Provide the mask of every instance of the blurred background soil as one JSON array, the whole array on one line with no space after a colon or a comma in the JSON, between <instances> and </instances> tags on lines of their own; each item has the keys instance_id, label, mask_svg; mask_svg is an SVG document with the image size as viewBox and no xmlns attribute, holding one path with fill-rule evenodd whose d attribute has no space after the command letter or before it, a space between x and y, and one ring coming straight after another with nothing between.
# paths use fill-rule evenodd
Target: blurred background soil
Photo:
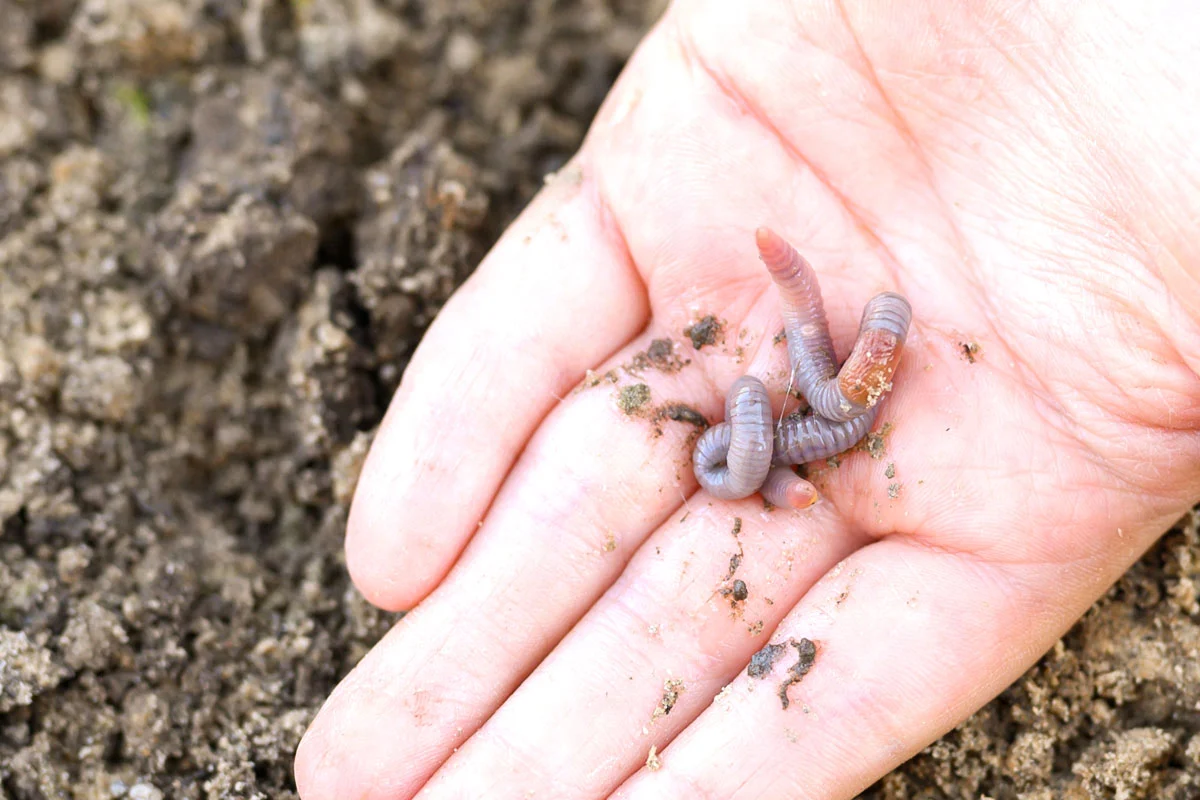
<instances>
[{"instance_id":1,"label":"blurred background soil","mask_svg":"<svg viewBox=\"0 0 1200 800\"><path fill-rule=\"evenodd\" d=\"M327 693L395 619L368 606L348 583L340 550L346 507L370 436L424 327L520 208L577 147L593 113L662 2L582 0L0 0L0 798L294 798L290 761L299 737ZM1194 515L1145 557L1040 664L993 704L868 792L870 798L1187 798L1200 796L1200 632L1196 594L1200 544Z\"/></svg>"}]
</instances>

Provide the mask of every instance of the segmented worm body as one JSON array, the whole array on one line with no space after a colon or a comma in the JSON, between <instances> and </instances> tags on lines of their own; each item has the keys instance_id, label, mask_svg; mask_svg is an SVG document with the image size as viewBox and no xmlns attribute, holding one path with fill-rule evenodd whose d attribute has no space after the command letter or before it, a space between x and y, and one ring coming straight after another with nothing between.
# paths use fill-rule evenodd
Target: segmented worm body
<instances>
[{"instance_id":1,"label":"segmented worm body","mask_svg":"<svg viewBox=\"0 0 1200 800\"><path fill-rule=\"evenodd\" d=\"M774 438L774 461L784 464L802 464L826 458L848 450L864 437L875 421L878 411L877 405L856 418L842 422L833 422L817 415L787 418L776 428Z\"/></svg>"},{"instance_id":2,"label":"segmented worm body","mask_svg":"<svg viewBox=\"0 0 1200 800\"><path fill-rule=\"evenodd\" d=\"M710 427L697 442L693 457L697 472L706 476L710 493L721 499L737 499L751 495L762 486L772 466L773 446L771 425L772 421L770 400L765 385L753 376L743 376L735 382L726 398L726 421Z\"/></svg>"},{"instance_id":3,"label":"segmented worm body","mask_svg":"<svg viewBox=\"0 0 1200 800\"><path fill-rule=\"evenodd\" d=\"M772 504L803 508L817 501L815 486L796 475L789 466L826 458L851 448L869 431L876 418L880 399L889 391L911 321L911 307L903 296L888 292L873 297L865 307L855 345L839 371L815 271L790 244L768 229L760 228L755 235L760 256L781 293L789 359L794 380L813 411L809 416L785 418L773 431L767 388L756 377L742 376L731 389L726 402L726 421L711 427L697 442L693 459L698 482L711 494L722 499L739 499L759 491Z\"/></svg>"}]
</instances>

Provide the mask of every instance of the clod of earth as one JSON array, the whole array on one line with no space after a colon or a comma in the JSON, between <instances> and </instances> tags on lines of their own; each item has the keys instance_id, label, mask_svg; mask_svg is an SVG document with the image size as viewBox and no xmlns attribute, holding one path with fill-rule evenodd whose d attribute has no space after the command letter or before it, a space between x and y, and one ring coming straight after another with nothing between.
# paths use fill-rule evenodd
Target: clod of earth
<instances>
[{"instance_id":1,"label":"clod of earth","mask_svg":"<svg viewBox=\"0 0 1200 800\"><path fill-rule=\"evenodd\" d=\"M775 663L787 648L787 643L768 644L755 653L751 658L746 672L749 677L757 679L764 679L771 671Z\"/></svg>"},{"instance_id":2,"label":"clod of earth","mask_svg":"<svg viewBox=\"0 0 1200 800\"><path fill-rule=\"evenodd\" d=\"M662 696L660 702L652 714L652 719L656 719L670 714L677 702L680 696L686 688L682 679L669 679L665 682Z\"/></svg>"},{"instance_id":3,"label":"clod of earth","mask_svg":"<svg viewBox=\"0 0 1200 800\"><path fill-rule=\"evenodd\" d=\"M723 325L714 315L706 315L697 322L685 329L683 333L690 339L695 350L699 350L705 346L712 345L718 341L723 332Z\"/></svg>"},{"instance_id":4,"label":"clod of earth","mask_svg":"<svg viewBox=\"0 0 1200 800\"><path fill-rule=\"evenodd\" d=\"M788 695L789 688L795 683L799 683L811 669L815 662L817 651L816 646L810 639L803 638L798 641L790 639L788 643L796 648L798 655L798 661L788 668L788 676L779 686L778 692L782 707L785 711L789 707L790 701Z\"/></svg>"},{"instance_id":5,"label":"clod of earth","mask_svg":"<svg viewBox=\"0 0 1200 800\"><path fill-rule=\"evenodd\" d=\"M651 394L650 387L644 383L640 383L623 387L618 394L618 406L624 414L631 415L643 406L649 402Z\"/></svg>"}]
</instances>

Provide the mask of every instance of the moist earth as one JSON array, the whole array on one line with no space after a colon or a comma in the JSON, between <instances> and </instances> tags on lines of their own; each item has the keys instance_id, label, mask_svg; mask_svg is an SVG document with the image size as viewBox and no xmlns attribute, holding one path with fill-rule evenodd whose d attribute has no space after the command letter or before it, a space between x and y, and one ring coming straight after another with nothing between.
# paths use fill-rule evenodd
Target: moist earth
<instances>
[{"instance_id":1,"label":"moist earth","mask_svg":"<svg viewBox=\"0 0 1200 800\"><path fill-rule=\"evenodd\" d=\"M565 164L619 70L663 4L613 0L0 0L0 745L0 798L290 798L292 754L304 728L330 690L396 619L367 605L348 583L340 548L347 507L372 432L425 327L547 175ZM869 798L1182 798L1200 795L1200 632L1196 594L1200 549L1194 515L1161 542L1025 677L976 716L867 792ZM712 325L691 332L695 348L717 337ZM673 365L673 353L648 354L647 366Z\"/></svg>"}]
</instances>

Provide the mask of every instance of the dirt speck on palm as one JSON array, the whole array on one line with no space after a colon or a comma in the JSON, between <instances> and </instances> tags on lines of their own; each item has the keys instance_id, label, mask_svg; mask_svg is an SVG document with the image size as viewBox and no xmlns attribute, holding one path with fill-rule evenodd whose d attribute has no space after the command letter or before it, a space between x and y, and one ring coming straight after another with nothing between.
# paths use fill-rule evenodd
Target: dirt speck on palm
<instances>
[{"instance_id":1,"label":"dirt speck on palm","mask_svg":"<svg viewBox=\"0 0 1200 800\"><path fill-rule=\"evenodd\" d=\"M812 668L816 660L817 650L816 645L806 637L799 640L789 640L788 644L794 647L797 652L797 661L788 668L787 677L778 685L778 695L781 703L781 707L785 710L789 708L790 700L788 693L790 687L794 684L799 683Z\"/></svg>"},{"instance_id":2,"label":"dirt speck on palm","mask_svg":"<svg viewBox=\"0 0 1200 800\"><path fill-rule=\"evenodd\" d=\"M290 761L303 730L332 688L396 619L367 605L350 586L340 552L346 509L371 435L425 327L549 173L565 165L625 60L664 4L611 0L532 4L519 0L318 0L240 3L173 0L0 0L0 547L0 798L51 798L295 798ZM1199 550L1193 521L1148 554L1065 640L1003 697L871 791L873 797L1188 797L1200 786L1196 602ZM673 346L651 343L646 367L671 372L686 362ZM701 428L704 418L680 406L667 417ZM716 342L718 331L703 327L691 333L693 347Z\"/></svg>"},{"instance_id":3,"label":"dirt speck on palm","mask_svg":"<svg viewBox=\"0 0 1200 800\"><path fill-rule=\"evenodd\" d=\"M690 339L695 350L699 350L705 346L716 344L723 339L724 327L722 322L712 315L707 315L683 331L684 336Z\"/></svg>"},{"instance_id":4,"label":"dirt speck on palm","mask_svg":"<svg viewBox=\"0 0 1200 800\"><path fill-rule=\"evenodd\" d=\"M651 393L649 386L643 383L639 383L622 387L618 393L618 406L625 415L632 415L650 401Z\"/></svg>"}]
</instances>

